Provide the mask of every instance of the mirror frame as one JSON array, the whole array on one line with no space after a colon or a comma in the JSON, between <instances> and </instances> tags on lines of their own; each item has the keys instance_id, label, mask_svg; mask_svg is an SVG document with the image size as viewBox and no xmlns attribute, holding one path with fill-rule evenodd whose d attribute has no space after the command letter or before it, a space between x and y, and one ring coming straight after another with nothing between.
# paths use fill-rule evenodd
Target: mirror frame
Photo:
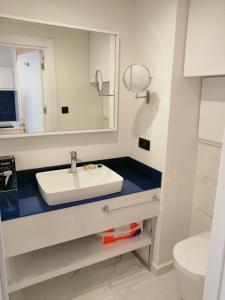
<instances>
[{"instance_id":1,"label":"mirror frame","mask_svg":"<svg viewBox=\"0 0 225 300\"><path fill-rule=\"evenodd\" d=\"M8 135L0 135L0 139L21 138L31 137L50 136L63 135L80 134L93 133L110 132L114 132L118 130L118 121L119 95L118 91L119 83L119 60L120 38L119 33L117 32L110 31L93 28L87 27L82 27L74 25L56 22L46 21L39 19L20 17L12 15L2 14L0 12L0 18L11 20L21 21L39 24L43 25L47 25L73 29L89 31L102 33L115 35L116 44L115 71L115 88L114 119L114 127L107 129L98 129L71 131L61 131L49 132L31 133L27 133L23 134L23 133Z\"/></svg>"}]
</instances>

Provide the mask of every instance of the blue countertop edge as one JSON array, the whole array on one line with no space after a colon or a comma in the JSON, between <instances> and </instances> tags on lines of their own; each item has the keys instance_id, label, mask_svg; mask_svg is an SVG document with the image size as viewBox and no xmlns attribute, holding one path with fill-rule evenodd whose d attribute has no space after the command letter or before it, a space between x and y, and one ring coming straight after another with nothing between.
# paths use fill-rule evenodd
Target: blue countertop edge
<instances>
[{"instance_id":1,"label":"blue countertop edge","mask_svg":"<svg viewBox=\"0 0 225 300\"><path fill-rule=\"evenodd\" d=\"M69 165L64 165L17 171L18 189L17 191L8 192L4 193L0 193L0 203L1 221L6 221L33 215L52 211L95 202L145 191L162 187L161 186L161 180L162 176L161 172L154 169L140 162L129 157L121 157L117 158L107 159L87 162L79 164L80 166L91 163L98 164L103 164L115 171L124 178L124 184L121 192L89 199L80 201L76 201L64 204L50 206L45 202L40 193L38 187L35 175L37 172L41 172L60 169L69 168Z\"/></svg>"}]
</instances>

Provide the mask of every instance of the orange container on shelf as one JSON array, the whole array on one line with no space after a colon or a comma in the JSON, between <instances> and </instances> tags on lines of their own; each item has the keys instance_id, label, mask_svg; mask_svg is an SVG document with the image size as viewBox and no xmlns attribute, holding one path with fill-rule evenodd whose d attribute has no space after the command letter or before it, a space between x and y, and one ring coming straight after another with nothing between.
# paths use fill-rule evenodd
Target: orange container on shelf
<instances>
[{"instance_id":1,"label":"orange container on shelf","mask_svg":"<svg viewBox=\"0 0 225 300\"><path fill-rule=\"evenodd\" d=\"M110 229L103 232L97 234L97 236L101 238L103 244L108 244L113 243L120 240L128 239L141 234L142 232L143 226L143 222L133 222L133 223L113 229Z\"/></svg>"}]
</instances>

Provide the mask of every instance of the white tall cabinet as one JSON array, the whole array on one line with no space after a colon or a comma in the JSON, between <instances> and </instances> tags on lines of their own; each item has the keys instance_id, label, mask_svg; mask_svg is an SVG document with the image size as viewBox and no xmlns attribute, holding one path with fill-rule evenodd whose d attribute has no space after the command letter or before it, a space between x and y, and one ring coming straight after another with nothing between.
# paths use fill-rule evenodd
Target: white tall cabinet
<instances>
[{"instance_id":1,"label":"white tall cabinet","mask_svg":"<svg viewBox=\"0 0 225 300\"><path fill-rule=\"evenodd\" d=\"M190 4L189 13L187 35L186 51L184 71L184 76L217 76L225 74L225 0L190 0Z\"/></svg>"}]
</instances>

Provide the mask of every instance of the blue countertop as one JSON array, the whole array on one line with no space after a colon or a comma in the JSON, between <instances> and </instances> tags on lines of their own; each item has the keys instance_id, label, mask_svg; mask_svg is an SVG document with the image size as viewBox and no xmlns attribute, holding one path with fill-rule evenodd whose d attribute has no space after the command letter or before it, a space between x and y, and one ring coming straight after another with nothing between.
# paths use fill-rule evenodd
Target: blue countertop
<instances>
[{"instance_id":1,"label":"blue countertop","mask_svg":"<svg viewBox=\"0 0 225 300\"><path fill-rule=\"evenodd\" d=\"M160 172L137 161L129 157L123 157L119 158L88 162L84 164L90 163L103 164L115 171L124 178L123 188L121 192L85 200L72 202L70 203L50 206L45 202L40 193L38 187L35 175L38 172L61 169L68 168L69 165L58 166L36 169L19 171L17 172L18 186L18 190L4 193L0 193L0 204L1 220L5 221L51 211L94 202L131 194L153 189L160 188L161 186L161 172Z\"/></svg>"}]
</instances>

